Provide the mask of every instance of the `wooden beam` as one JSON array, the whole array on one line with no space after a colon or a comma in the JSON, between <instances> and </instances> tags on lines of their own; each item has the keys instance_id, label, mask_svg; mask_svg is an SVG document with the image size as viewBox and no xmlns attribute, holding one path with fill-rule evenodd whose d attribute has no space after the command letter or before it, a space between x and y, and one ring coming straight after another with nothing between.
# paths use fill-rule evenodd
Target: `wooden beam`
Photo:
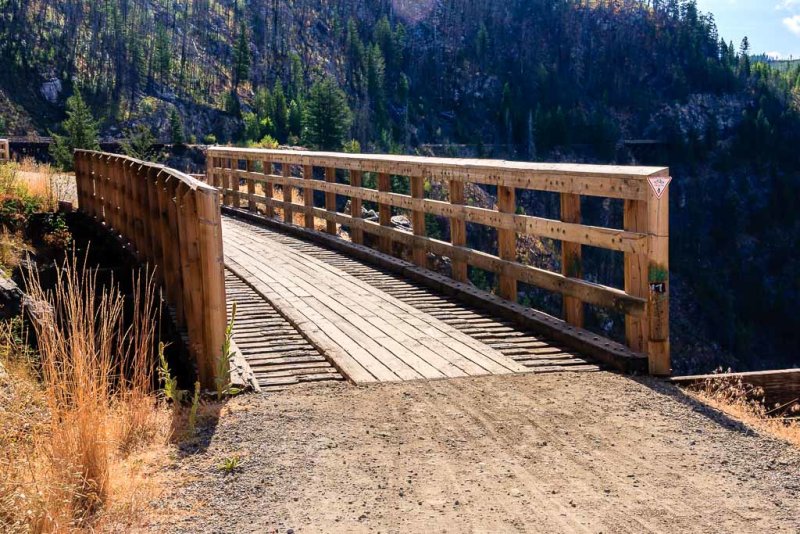
<instances>
[{"instance_id":1,"label":"wooden beam","mask_svg":"<svg viewBox=\"0 0 800 534\"><path fill-rule=\"evenodd\" d=\"M328 212L336 213L336 194L333 192L325 192L325 207ZM332 167L327 167L325 170L325 181L329 183L336 183L336 169ZM327 232L332 235L337 235L337 225L335 220L329 219L327 221Z\"/></svg>"},{"instance_id":2,"label":"wooden beam","mask_svg":"<svg viewBox=\"0 0 800 534\"><path fill-rule=\"evenodd\" d=\"M643 232L632 232L616 229L569 223L557 220L511 213L501 213L495 210L428 199L417 199L407 195L362 188L360 189L347 184L331 183L316 181L312 186L315 190L330 192L349 197L410 210L416 210L457 220L476 223L496 228L515 230L518 234L533 235L625 252L647 253L647 234ZM285 178L278 175L262 176L258 173L252 174L241 171L237 174L243 178L263 182L268 181L283 185L304 186L303 182L297 178Z\"/></svg>"},{"instance_id":3,"label":"wooden beam","mask_svg":"<svg viewBox=\"0 0 800 534\"><path fill-rule=\"evenodd\" d=\"M256 190L256 182L251 179L246 180L247 186L247 190L248 210L252 212L257 212L257 205L255 200ZM254 172L254 167L255 161L247 159L247 169L248 173Z\"/></svg>"},{"instance_id":4,"label":"wooden beam","mask_svg":"<svg viewBox=\"0 0 800 534\"><path fill-rule=\"evenodd\" d=\"M412 211L411 223L414 235L419 236L426 236L425 211L417 209ZM416 199L424 199L424 185L425 181L422 176L410 176L411 186L411 196ZM427 252L422 248L412 248L412 254L413 260L416 265L423 267L427 267Z\"/></svg>"},{"instance_id":5,"label":"wooden beam","mask_svg":"<svg viewBox=\"0 0 800 534\"><path fill-rule=\"evenodd\" d=\"M293 224L293 211L291 206L293 199L293 186L289 184L283 186L283 196L285 204L284 211L284 221L290 224ZM291 177L291 165L284 163L282 166L282 176L285 178Z\"/></svg>"},{"instance_id":6,"label":"wooden beam","mask_svg":"<svg viewBox=\"0 0 800 534\"><path fill-rule=\"evenodd\" d=\"M466 246L467 235L465 218L457 215L450 217L450 227L451 243L453 246L462 247ZM452 180L449 183L449 198L450 204L461 206L465 205L465 193L464 182ZM453 279L459 282L468 282L468 267L466 262L459 260L451 259L452 273Z\"/></svg>"},{"instance_id":7,"label":"wooden beam","mask_svg":"<svg viewBox=\"0 0 800 534\"><path fill-rule=\"evenodd\" d=\"M391 227L391 206L384 203L379 203L379 225L386 227ZM383 192L389 192L391 189L391 182L390 175L386 173L380 173L378 176L378 191ZM379 241L379 249L386 254L392 254L392 241L390 235L384 235Z\"/></svg>"},{"instance_id":8,"label":"wooden beam","mask_svg":"<svg viewBox=\"0 0 800 534\"><path fill-rule=\"evenodd\" d=\"M517 262L517 236L515 230L502 229L497 230L498 238L498 252L500 258L509 262ZM503 213L514 213L516 209L516 203L515 188L502 186L498 188L498 210ZM499 286L500 296L513 302L517 302L517 279L509 272L501 272Z\"/></svg>"},{"instance_id":9,"label":"wooden beam","mask_svg":"<svg viewBox=\"0 0 800 534\"><path fill-rule=\"evenodd\" d=\"M655 175L664 168L652 167L536 163L491 160L447 158L434 158L415 156L331 153L323 152L282 150L242 149L213 146L210 150L216 155L235 155L239 157L268 157L277 163L285 161L297 164L408 176L420 175L445 181L455 180L481 184L613 198L647 200L647 177Z\"/></svg>"},{"instance_id":10,"label":"wooden beam","mask_svg":"<svg viewBox=\"0 0 800 534\"><path fill-rule=\"evenodd\" d=\"M303 184L304 185L303 189L304 205L308 208L314 206L314 190L311 186ZM313 171L313 166L308 165L303 167L303 178L306 183L309 184L314 180ZM305 228L314 229L314 215L307 211L304 215Z\"/></svg>"},{"instance_id":11,"label":"wooden beam","mask_svg":"<svg viewBox=\"0 0 800 534\"><path fill-rule=\"evenodd\" d=\"M671 375L671 366L669 332L669 292L670 288L669 267L669 188L665 189L659 196L653 188L649 188L649 197L647 203L647 224L650 248L648 256L648 300L647 313L648 335L647 350L650 374L658 376ZM669 177L669 171L660 172L660 176Z\"/></svg>"},{"instance_id":12,"label":"wooden beam","mask_svg":"<svg viewBox=\"0 0 800 534\"><path fill-rule=\"evenodd\" d=\"M648 262L646 253L625 252L624 257L624 289L627 294L646 300L649 292L647 279L648 275ZM632 350L644 353L647 349L647 317L637 317L626 315L625 320L625 327L626 343ZM647 232L647 202L627 200L624 205L623 223L625 230L635 232Z\"/></svg>"},{"instance_id":13,"label":"wooden beam","mask_svg":"<svg viewBox=\"0 0 800 534\"><path fill-rule=\"evenodd\" d=\"M463 247L455 247L450 243L422 236L417 236L362 219L355 219L345 214L331 213L321 208L309 208L295 204L296 208L312 213L316 217L327 220L332 220L344 226L359 227L365 232L383 238L395 240L409 247L420 247L431 253L459 260L494 273L505 273L514 279L552 291L574 296L585 302L605 307L636 316L643 316L645 308L646 299L629 296L621 290L581 280L568 278L558 273L502 259L497 256ZM271 202L277 207L283 203L264 198L264 202Z\"/></svg>"},{"instance_id":14,"label":"wooden beam","mask_svg":"<svg viewBox=\"0 0 800 534\"><path fill-rule=\"evenodd\" d=\"M262 184L265 196L270 199L274 198L273 184L269 180L265 180ZM272 162L268 159L264 159L262 162L262 166L263 174L265 178L270 175L272 175ZM269 204L266 208L266 215L270 218L274 216L274 208Z\"/></svg>"},{"instance_id":15,"label":"wooden beam","mask_svg":"<svg viewBox=\"0 0 800 534\"><path fill-rule=\"evenodd\" d=\"M582 256L582 249L581 244L562 240L562 274L568 277L583 279ZM581 207L579 195L562 193L560 197L561 209L561 220L568 223L581 224ZM584 306L580 300L570 296L564 296L562 303L564 321L580 328L584 326Z\"/></svg>"},{"instance_id":16,"label":"wooden beam","mask_svg":"<svg viewBox=\"0 0 800 534\"><path fill-rule=\"evenodd\" d=\"M359 219L362 218L362 199L356 196L351 196L350 202L351 208L350 213L351 217ZM349 171L350 177L350 184L355 191L362 187L362 175L361 171ZM351 228L350 233L352 242L358 244L363 244L363 230L360 228Z\"/></svg>"}]
</instances>

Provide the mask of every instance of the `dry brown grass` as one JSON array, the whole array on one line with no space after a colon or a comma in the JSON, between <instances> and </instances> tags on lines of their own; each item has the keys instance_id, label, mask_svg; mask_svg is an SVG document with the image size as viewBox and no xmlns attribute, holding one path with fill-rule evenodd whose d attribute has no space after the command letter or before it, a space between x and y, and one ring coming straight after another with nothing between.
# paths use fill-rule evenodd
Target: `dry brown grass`
<instances>
[{"instance_id":1,"label":"dry brown grass","mask_svg":"<svg viewBox=\"0 0 800 534\"><path fill-rule=\"evenodd\" d=\"M775 417L776 409L765 406L763 400L763 391L743 382L741 378L733 376L727 377L723 373L717 377L706 379L702 383L686 388L688 392L703 402L727 414L759 431L786 441L800 448L800 420L795 418L800 412L800 405L796 404L782 407L781 412L789 417Z\"/></svg>"},{"instance_id":2,"label":"dry brown grass","mask_svg":"<svg viewBox=\"0 0 800 534\"><path fill-rule=\"evenodd\" d=\"M60 172L49 164L36 162L33 158L26 158L17 163L8 163L0 165L0 194L17 198L32 197L40 199L45 210L52 211L56 208L59 200L76 201L75 195L74 176Z\"/></svg>"},{"instance_id":3,"label":"dry brown grass","mask_svg":"<svg viewBox=\"0 0 800 534\"><path fill-rule=\"evenodd\" d=\"M125 530L139 521L158 484L148 473L166 456L170 413L159 405L152 389L154 326L153 282L139 279L133 325L125 326L123 315L123 295L114 287L97 292L96 273L81 269L73 260L63 266L53 291L44 290L34 272L30 274L29 292L36 301L49 304L41 308L34 326L38 342L38 362L34 362L21 339L9 328L0 330L3 362L8 371L3 383L3 446L0 455L0 471L6 476L0 485L0 531L55 532L78 530ZM6 431L25 426L25 432Z\"/></svg>"}]
</instances>

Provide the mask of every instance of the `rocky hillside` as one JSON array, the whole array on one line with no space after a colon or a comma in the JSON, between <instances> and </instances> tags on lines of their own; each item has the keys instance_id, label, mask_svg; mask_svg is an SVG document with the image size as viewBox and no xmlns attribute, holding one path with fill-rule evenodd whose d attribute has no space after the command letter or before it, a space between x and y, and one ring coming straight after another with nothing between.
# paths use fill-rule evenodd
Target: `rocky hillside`
<instances>
[{"instance_id":1,"label":"rocky hillside","mask_svg":"<svg viewBox=\"0 0 800 534\"><path fill-rule=\"evenodd\" d=\"M522 159L670 165L674 179L671 193L675 306L675 360L680 371L706 371L718 364L747 368L792 365L800 337L800 322L793 305L800 298L799 259L793 248L800 240L800 157L794 147L800 146L800 65L771 66L751 55L747 43L733 45L719 38L711 15L699 12L694 0L633 0L590 2L582 0L391 0L247 0L0 0L0 94L0 130L13 134L54 131L63 117L65 98L80 89L102 121L103 137L122 137L131 125L145 123L161 141L169 141L171 117L178 116L188 141L259 142L267 135L282 143L314 145L306 120L313 84L327 78L344 91L349 120L338 142L355 138L362 150L474 155ZM589 277L606 282L618 279L620 260L588 251ZM619 205L586 203L587 219L619 224ZM532 194L521 199L525 212L557 217L558 204ZM619 330L619 319L598 315L595 325L610 332ZM473 232L474 244L491 246L493 235ZM648 150L627 140L651 140ZM547 262L552 248L532 259ZM531 293L531 302L554 303Z\"/></svg>"}]
</instances>

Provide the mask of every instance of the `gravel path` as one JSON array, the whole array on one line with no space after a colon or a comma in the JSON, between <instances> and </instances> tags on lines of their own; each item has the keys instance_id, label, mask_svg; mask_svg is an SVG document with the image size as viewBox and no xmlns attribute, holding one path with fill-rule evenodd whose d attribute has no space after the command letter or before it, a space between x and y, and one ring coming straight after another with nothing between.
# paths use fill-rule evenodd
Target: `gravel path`
<instances>
[{"instance_id":1,"label":"gravel path","mask_svg":"<svg viewBox=\"0 0 800 534\"><path fill-rule=\"evenodd\" d=\"M673 387L648 379L638 381L614 374L604 373L500 376L357 387L347 384L309 385L263 396L251 395L228 402L216 428L205 432L206 445L174 462L178 481L161 500L164 507L150 529L164 532L800 532L800 450L754 432L685 396ZM243 462L237 473L226 475L217 467L223 458L239 454Z\"/></svg>"}]
</instances>

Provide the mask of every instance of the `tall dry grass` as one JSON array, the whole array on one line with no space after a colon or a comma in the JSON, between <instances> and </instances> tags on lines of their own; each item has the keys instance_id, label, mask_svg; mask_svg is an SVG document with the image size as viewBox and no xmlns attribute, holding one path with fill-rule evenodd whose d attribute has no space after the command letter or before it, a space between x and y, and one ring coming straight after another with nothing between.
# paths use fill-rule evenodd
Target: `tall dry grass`
<instances>
[{"instance_id":1,"label":"tall dry grass","mask_svg":"<svg viewBox=\"0 0 800 534\"><path fill-rule=\"evenodd\" d=\"M748 384L739 376L727 376L720 368L714 378L708 378L702 382L687 388L688 392L700 400L760 431L788 442L800 448L800 420L796 417L800 412L800 403L796 401L780 407L767 407L763 401L764 393L762 389Z\"/></svg>"},{"instance_id":2,"label":"tall dry grass","mask_svg":"<svg viewBox=\"0 0 800 534\"><path fill-rule=\"evenodd\" d=\"M35 270L30 272L27 281L28 293L38 304L34 326L38 349L39 396L48 414L27 444L17 443L0 454L0 469L8 475L0 490L0 528L33 532L58 532L79 529L95 530L106 524L131 524L137 511L145 484L135 487L142 474L137 471L140 461L130 456L144 445L166 445L169 415L159 407L153 388L153 345L155 341L155 293L152 278L142 276L135 282L132 318L126 323L124 297L117 286L98 288L97 271L78 264L74 256L63 265L52 289L44 288Z\"/></svg>"}]
</instances>

